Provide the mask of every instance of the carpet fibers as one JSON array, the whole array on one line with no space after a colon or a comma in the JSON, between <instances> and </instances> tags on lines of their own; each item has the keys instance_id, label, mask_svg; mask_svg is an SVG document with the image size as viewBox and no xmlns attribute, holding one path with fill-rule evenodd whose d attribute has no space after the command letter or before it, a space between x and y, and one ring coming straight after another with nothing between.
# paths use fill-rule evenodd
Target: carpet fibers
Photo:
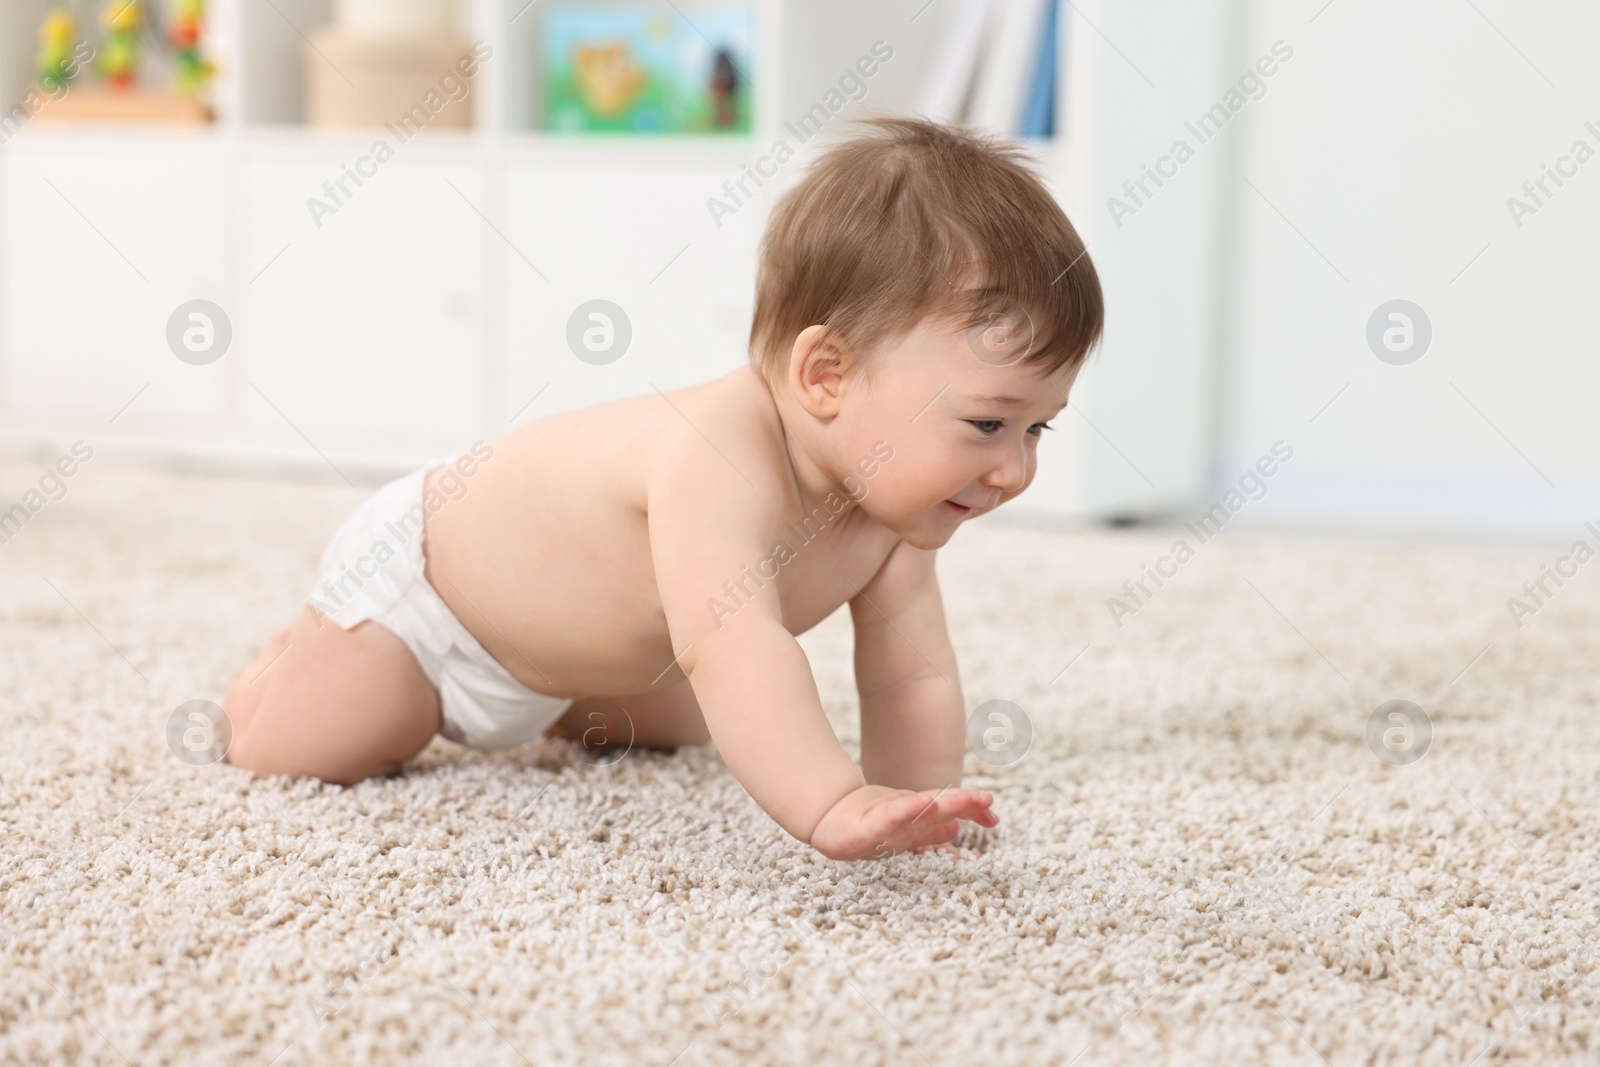
<instances>
[{"instance_id":1,"label":"carpet fibers","mask_svg":"<svg viewBox=\"0 0 1600 1067\"><path fill-rule=\"evenodd\" d=\"M1600 1056L1600 897L1591 878L1600 859L1600 579L1584 567L1518 627L1505 603L1558 554L1222 537L1202 545L1182 531L1043 530L991 523L960 532L940 562L968 705L1010 700L1032 724L1031 748L1007 767L967 757L968 784L996 792L999 829L963 831L963 853L832 863L785 836L741 790L710 745L594 766L562 741L482 755L437 739L401 776L346 789L182 762L167 742L168 717L186 700L215 699L304 594L325 538L366 489L125 471L96 460L0 548L0 1062L32 1064L896 1064L1593 1064ZM802 638L839 736L855 748L847 613ZM1118 621L1106 603L1186 535L1194 556ZM0 465L0 509L38 481L36 464Z\"/></svg>"}]
</instances>

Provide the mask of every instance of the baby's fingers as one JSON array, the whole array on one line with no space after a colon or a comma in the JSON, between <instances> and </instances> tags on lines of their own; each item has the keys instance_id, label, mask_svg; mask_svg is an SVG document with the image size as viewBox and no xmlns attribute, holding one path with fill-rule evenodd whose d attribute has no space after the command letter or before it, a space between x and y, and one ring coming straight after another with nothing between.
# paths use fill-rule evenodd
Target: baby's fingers
<instances>
[{"instance_id":1,"label":"baby's fingers","mask_svg":"<svg viewBox=\"0 0 1600 1067\"><path fill-rule=\"evenodd\" d=\"M992 794L970 790L946 790L919 794L917 799L927 798L926 804L917 819L967 819L989 828L998 824L998 818L989 810L993 799Z\"/></svg>"}]
</instances>

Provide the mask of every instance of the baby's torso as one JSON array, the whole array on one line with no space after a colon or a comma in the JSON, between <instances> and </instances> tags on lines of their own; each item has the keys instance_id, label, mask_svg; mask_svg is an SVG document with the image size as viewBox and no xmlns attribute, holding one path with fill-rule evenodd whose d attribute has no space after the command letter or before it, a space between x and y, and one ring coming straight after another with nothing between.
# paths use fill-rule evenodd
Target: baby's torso
<instances>
[{"instance_id":1,"label":"baby's torso","mask_svg":"<svg viewBox=\"0 0 1600 1067\"><path fill-rule=\"evenodd\" d=\"M490 442L493 454L459 483L465 487L426 520L427 578L463 624L511 674L530 688L556 696L617 696L637 693L681 678L655 580L646 504L651 458L667 435L693 431L696 411L706 405L753 404L749 381L731 376L664 396L654 393L537 420ZM898 538L856 508L804 512L796 486L760 486L783 496L785 523L772 531L768 550L731 570L721 587L706 589L706 612L721 617L738 612L757 590L776 584L787 630L798 635L833 613L877 572ZM428 477L428 488L439 488L441 470Z\"/></svg>"}]
</instances>

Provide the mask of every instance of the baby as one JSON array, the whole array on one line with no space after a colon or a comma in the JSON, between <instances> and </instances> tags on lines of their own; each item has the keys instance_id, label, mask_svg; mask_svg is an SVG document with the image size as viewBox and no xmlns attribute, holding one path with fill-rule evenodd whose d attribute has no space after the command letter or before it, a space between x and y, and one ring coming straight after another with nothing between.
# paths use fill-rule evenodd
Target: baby
<instances>
[{"instance_id":1,"label":"baby","mask_svg":"<svg viewBox=\"0 0 1600 1067\"><path fill-rule=\"evenodd\" d=\"M1102 329L1099 280L1076 232L1015 147L923 120L877 119L829 150L775 206L761 247L749 364L707 383L544 417L386 486L345 521L323 556L319 585L294 625L272 638L225 698L234 735L227 759L257 775L310 775L341 784L395 772L437 735L480 749L512 748L547 733L593 746L715 744L732 774L782 829L835 860L949 846L963 819L992 828L991 794L961 789L966 714L935 572L935 554L961 524L1023 493L1035 475L1037 446ZM833 734L805 655L795 638L849 603L862 732L859 769Z\"/></svg>"}]
</instances>

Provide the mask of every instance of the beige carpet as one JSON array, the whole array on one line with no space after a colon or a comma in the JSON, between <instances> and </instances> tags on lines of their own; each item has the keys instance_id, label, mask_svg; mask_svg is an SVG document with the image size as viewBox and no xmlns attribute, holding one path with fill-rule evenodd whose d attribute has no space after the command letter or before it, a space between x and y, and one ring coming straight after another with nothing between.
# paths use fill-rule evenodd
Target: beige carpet
<instances>
[{"instance_id":1,"label":"beige carpet","mask_svg":"<svg viewBox=\"0 0 1600 1067\"><path fill-rule=\"evenodd\" d=\"M214 699L304 591L324 538L361 494L348 488L130 473L94 461L0 551L0 939L0 1062L114 1064L1057 1064L1594 1064L1600 1056L1596 869L1600 854L1600 578L1585 571L1518 631L1504 603L1552 554L1413 550L1235 538L1209 543L1119 631L1104 601L1170 545L1172 533L974 528L958 537L941 564L969 705L1000 697L1026 708L1037 732L1031 752L1011 768L968 762L969 783L996 791L1000 830L964 833L967 859L915 855L856 865L827 862L785 837L741 791L710 747L592 767L553 741L490 757L437 741L402 777L344 789L180 763L164 740L169 713L190 698ZM1432 716L1432 749L1409 767L1381 763L1364 739L1370 713L1394 698L1413 699ZM840 614L803 640L840 734L854 746L847 618ZM0 508L38 478L34 463L0 466Z\"/></svg>"}]
</instances>

